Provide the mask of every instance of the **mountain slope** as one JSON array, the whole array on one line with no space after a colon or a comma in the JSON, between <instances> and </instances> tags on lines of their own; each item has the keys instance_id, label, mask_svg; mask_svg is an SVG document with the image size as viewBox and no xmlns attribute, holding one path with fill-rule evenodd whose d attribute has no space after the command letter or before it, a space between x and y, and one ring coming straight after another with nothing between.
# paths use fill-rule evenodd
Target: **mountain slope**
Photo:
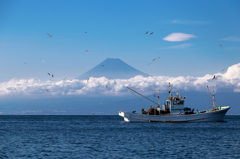
<instances>
[{"instance_id":1,"label":"mountain slope","mask_svg":"<svg viewBox=\"0 0 240 159\"><path fill-rule=\"evenodd\" d=\"M97 77L97 78L105 76L107 78L111 77L113 79L126 79L139 75L141 75L145 77L148 77L149 75L142 72L130 66L121 60L117 58L108 58L102 62L87 72L76 78L82 80L82 79L86 79L86 77L90 75L90 77Z\"/></svg>"}]
</instances>

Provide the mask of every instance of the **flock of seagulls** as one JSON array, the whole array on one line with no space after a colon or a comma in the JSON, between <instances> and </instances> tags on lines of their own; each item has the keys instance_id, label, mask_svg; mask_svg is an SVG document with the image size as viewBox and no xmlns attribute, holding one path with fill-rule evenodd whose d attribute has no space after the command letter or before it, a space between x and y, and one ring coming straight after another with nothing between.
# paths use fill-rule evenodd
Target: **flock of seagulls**
<instances>
[{"instance_id":1,"label":"flock of seagulls","mask_svg":"<svg viewBox=\"0 0 240 159\"><path fill-rule=\"evenodd\" d=\"M144 34L148 34L150 32L148 31ZM154 33L152 32L149 34L152 35Z\"/></svg>"},{"instance_id":2,"label":"flock of seagulls","mask_svg":"<svg viewBox=\"0 0 240 159\"><path fill-rule=\"evenodd\" d=\"M157 57L159 58L155 58L152 60L153 61L149 63L148 66L153 62L161 57ZM217 78L215 74L212 79L215 80L217 80ZM90 76L91 75L87 76L87 82L89 82ZM53 78L54 78L54 77L53 73L52 76L50 73L46 73ZM52 38L52 34L51 36L48 32L47 34L48 36ZM39 59L43 62L44 64L44 60L43 59ZM149 32L148 30L145 34L145 35L149 33ZM154 33L152 32L148 35L152 35ZM68 78L66 77L62 80L66 80ZM159 32L163 30L164 29L160 29ZM23 62L25 63L23 65L27 64L27 62ZM225 68L221 71L222 73L225 69ZM85 50L85 52L88 52L88 50ZM72 79L69 79L69 81L72 81ZM45 91L49 92L51 91L47 90ZM154 98L156 95L157 94L154 94ZM87 31L83 32L86 33L87 33ZM28 83L28 81L24 82L27 83ZM107 88L107 84L105 87ZM52 95L49 96L49 97L50 98ZM49 79L52 81L54 80ZM219 46L222 47L222 45ZM104 67L104 65L101 66ZM111 79L111 77L108 78Z\"/></svg>"},{"instance_id":3,"label":"flock of seagulls","mask_svg":"<svg viewBox=\"0 0 240 159\"><path fill-rule=\"evenodd\" d=\"M150 32L148 31L144 34L148 34ZM152 32L148 35L152 35L154 33ZM164 29L160 29L159 32L162 30Z\"/></svg>"}]
</instances>

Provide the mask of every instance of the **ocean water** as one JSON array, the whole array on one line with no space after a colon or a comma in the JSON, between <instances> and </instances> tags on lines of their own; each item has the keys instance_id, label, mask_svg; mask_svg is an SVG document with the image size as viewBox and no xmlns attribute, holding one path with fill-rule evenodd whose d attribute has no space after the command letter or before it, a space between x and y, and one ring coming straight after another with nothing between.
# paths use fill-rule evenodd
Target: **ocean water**
<instances>
[{"instance_id":1,"label":"ocean water","mask_svg":"<svg viewBox=\"0 0 240 159\"><path fill-rule=\"evenodd\" d=\"M225 116L225 122L199 123L124 123L122 117L116 116L32 116L0 116L0 158L185 158L240 158L240 116Z\"/></svg>"}]
</instances>

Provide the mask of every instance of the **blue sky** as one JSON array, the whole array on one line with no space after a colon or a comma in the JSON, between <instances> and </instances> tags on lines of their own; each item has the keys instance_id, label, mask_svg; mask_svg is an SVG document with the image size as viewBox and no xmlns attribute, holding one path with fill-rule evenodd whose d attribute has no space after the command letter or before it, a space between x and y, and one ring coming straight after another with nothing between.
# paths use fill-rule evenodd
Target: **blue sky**
<instances>
[{"instance_id":1,"label":"blue sky","mask_svg":"<svg viewBox=\"0 0 240 159\"><path fill-rule=\"evenodd\" d=\"M21 104L21 111L28 112L31 108L31 112L42 111L42 105L48 109L58 106L56 97L61 97L64 102L73 98L98 97L94 104L97 108L102 101L101 94L106 99L117 97L130 97L130 92L127 91L126 86L148 89L165 88L168 82L172 83L177 90L190 91L199 91L207 93L206 85L215 90L222 93L227 92L235 95L231 105L235 114L239 114L237 97L240 91L240 29L240 1L235 0L229 1L214 0L210 1L183 1L174 0L170 1L150 0L88 0L84 1L48 0L35 1L23 0L10 0L6 1L0 0L0 96L2 108L6 109L5 113L12 111L7 109L9 105L14 111L20 103L17 99L26 99L25 104ZM135 68L143 72L155 76L146 78L136 76L135 78L125 80L100 78L90 78L89 81L73 80L108 58L118 58ZM48 72L55 75L53 82L49 80ZM213 75L217 75L218 80L212 80ZM35 101L38 108L31 107ZM79 109L79 100L74 105ZM10 102L17 97L14 105ZM68 107L67 101L61 106ZM148 65L156 57L160 58ZM48 98L41 103L41 98ZM145 95L153 95L153 91ZM228 97L223 102L228 103ZM52 104L47 103L52 100ZM64 81L65 76L68 80ZM52 38L47 35L48 32ZM225 71L221 72L225 67Z\"/></svg>"},{"instance_id":2,"label":"blue sky","mask_svg":"<svg viewBox=\"0 0 240 159\"><path fill-rule=\"evenodd\" d=\"M0 68L1 76L1 82L7 81L13 78L32 78L46 80L45 76L46 72L50 72L54 73L56 78L62 79L66 76L72 78L79 76L109 57L115 58L119 58L127 63L143 72L153 75L170 76L175 77L180 76L203 76L208 73L213 74L221 71L222 69L238 63L240 58L240 34L239 30L240 26L240 1L193 1L124 1L95 1L91 0L85 1L22 1L9 1L0 1L0 49L1 47L0 60L2 67ZM184 41L177 42L165 41L163 38L173 33L180 33L191 34L197 37ZM157 61L148 67L147 64L154 58L161 56L161 60ZM153 35L145 35L145 31L154 32ZM48 37L47 33L51 34L53 38ZM44 59L44 63L39 59ZM28 64L23 65L24 61ZM218 47L222 44L222 48ZM85 50L89 51L87 54Z\"/></svg>"}]
</instances>

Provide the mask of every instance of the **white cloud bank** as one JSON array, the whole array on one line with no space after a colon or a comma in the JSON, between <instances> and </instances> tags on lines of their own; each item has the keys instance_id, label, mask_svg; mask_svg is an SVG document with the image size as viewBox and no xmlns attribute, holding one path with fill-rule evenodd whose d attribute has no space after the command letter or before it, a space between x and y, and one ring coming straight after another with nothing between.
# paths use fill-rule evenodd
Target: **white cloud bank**
<instances>
[{"instance_id":1,"label":"white cloud bank","mask_svg":"<svg viewBox=\"0 0 240 159\"><path fill-rule=\"evenodd\" d=\"M13 79L7 82L0 83L0 97L8 97L13 98L17 96L37 97L41 98L48 97L52 94L52 97L69 96L76 95L89 95L87 96L103 95L108 96L125 95L130 94L126 87L128 86L131 88L140 88L146 91L153 89L157 90L159 86L163 90L167 90L168 81L172 83L175 90L186 91L194 90L201 91L207 91L206 87L207 85L212 89L216 90L221 89L236 92L240 92L240 63L234 65L229 67L225 73L216 73L217 80L212 80L213 75L209 74L202 77L193 77L189 76L185 77L181 76L177 77L157 76L147 77L137 76L133 78L129 79L108 79L104 77L98 78L90 78L88 83L87 80L77 80L77 79L70 81L60 81L56 82L52 81L46 81L44 82L39 80L29 79L27 84L25 79ZM50 92L45 91L49 90Z\"/></svg>"},{"instance_id":2,"label":"white cloud bank","mask_svg":"<svg viewBox=\"0 0 240 159\"><path fill-rule=\"evenodd\" d=\"M166 41L177 42L184 41L188 40L192 38L198 38L192 34L178 33L173 33L169 35L162 39Z\"/></svg>"}]
</instances>

